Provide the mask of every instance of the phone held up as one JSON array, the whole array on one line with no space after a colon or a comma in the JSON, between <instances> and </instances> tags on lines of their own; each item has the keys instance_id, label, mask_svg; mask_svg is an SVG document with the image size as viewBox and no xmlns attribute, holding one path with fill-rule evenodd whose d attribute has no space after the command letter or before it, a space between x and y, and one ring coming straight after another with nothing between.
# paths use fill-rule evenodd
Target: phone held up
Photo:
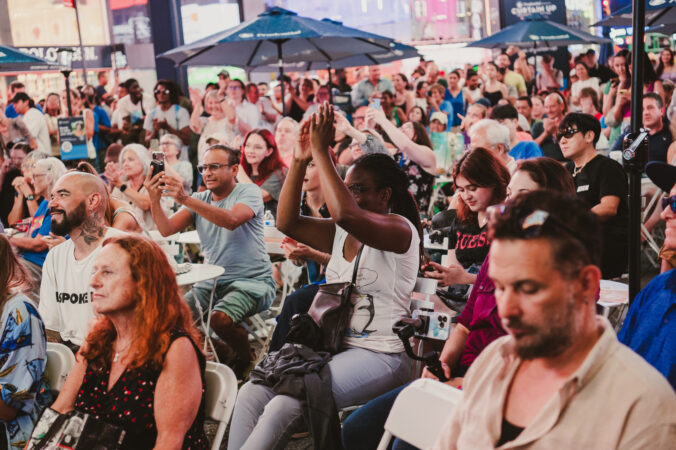
<instances>
[{"instance_id":1,"label":"phone held up","mask_svg":"<svg viewBox=\"0 0 676 450\"><path fill-rule=\"evenodd\" d=\"M152 177L156 176L157 174L165 171L165 162L164 158L165 156L163 152L159 151L154 151L152 154L151 166L152 170Z\"/></svg>"},{"instance_id":2,"label":"phone held up","mask_svg":"<svg viewBox=\"0 0 676 450\"><path fill-rule=\"evenodd\" d=\"M372 108L376 109L380 109L381 104L380 102L380 98L373 98L369 106Z\"/></svg>"}]
</instances>

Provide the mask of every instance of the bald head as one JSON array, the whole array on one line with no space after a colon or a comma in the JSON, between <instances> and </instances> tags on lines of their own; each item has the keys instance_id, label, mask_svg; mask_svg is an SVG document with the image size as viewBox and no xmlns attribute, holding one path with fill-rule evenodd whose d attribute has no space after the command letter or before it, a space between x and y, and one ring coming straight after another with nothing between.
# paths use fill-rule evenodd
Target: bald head
<instances>
[{"instance_id":1,"label":"bald head","mask_svg":"<svg viewBox=\"0 0 676 450\"><path fill-rule=\"evenodd\" d=\"M88 211L93 211L97 213L102 217L106 210L109 196L103 180L99 177L88 173L76 171L67 173L60 178L55 185L53 191L56 197L60 192L83 200L87 200Z\"/></svg>"}]
</instances>

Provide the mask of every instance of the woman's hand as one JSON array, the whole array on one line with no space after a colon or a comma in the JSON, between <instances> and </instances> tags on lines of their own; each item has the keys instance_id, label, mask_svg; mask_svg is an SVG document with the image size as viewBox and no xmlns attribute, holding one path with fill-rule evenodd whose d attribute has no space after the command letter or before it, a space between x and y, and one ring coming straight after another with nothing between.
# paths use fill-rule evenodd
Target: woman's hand
<instances>
[{"instance_id":1,"label":"woman's hand","mask_svg":"<svg viewBox=\"0 0 676 450\"><path fill-rule=\"evenodd\" d=\"M108 162L105 168L104 173L111 186L115 187L119 187L122 183L121 182L121 174L119 170L118 164L114 162Z\"/></svg>"},{"instance_id":2,"label":"woman's hand","mask_svg":"<svg viewBox=\"0 0 676 450\"><path fill-rule=\"evenodd\" d=\"M337 132L345 134L347 134L350 129L352 126L349 122L346 117L341 114L335 114L334 117L334 121L335 127Z\"/></svg>"},{"instance_id":3,"label":"woman's hand","mask_svg":"<svg viewBox=\"0 0 676 450\"><path fill-rule=\"evenodd\" d=\"M202 97L201 93L198 89L190 87L189 92L190 100L193 106L194 107L198 105L201 105Z\"/></svg>"},{"instance_id":4,"label":"woman's hand","mask_svg":"<svg viewBox=\"0 0 676 450\"><path fill-rule=\"evenodd\" d=\"M19 176L14 179L12 183L13 187L24 197L27 197L34 194L33 190L28 182L25 177Z\"/></svg>"},{"instance_id":5,"label":"woman's hand","mask_svg":"<svg viewBox=\"0 0 676 450\"><path fill-rule=\"evenodd\" d=\"M164 187L162 185L162 181L163 173L159 173L154 176L152 175L152 171L149 171L147 176L144 182L144 186L148 193L151 203L155 204L159 204L162 196Z\"/></svg>"},{"instance_id":6,"label":"woman's hand","mask_svg":"<svg viewBox=\"0 0 676 450\"><path fill-rule=\"evenodd\" d=\"M180 204L183 204L188 197L184 189L183 181L175 177L163 173L160 179L160 181L165 184L162 187L162 195L174 198L175 201Z\"/></svg>"},{"instance_id":7,"label":"woman's hand","mask_svg":"<svg viewBox=\"0 0 676 450\"><path fill-rule=\"evenodd\" d=\"M54 234L50 232L49 236L42 236L40 237L43 242L45 242L49 250L65 241L67 239L63 236L59 236Z\"/></svg>"},{"instance_id":8,"label":"woman's hand","mask_svg":"<svg viewBox=\"0 0 676 450\"><path fill-rule=\"evenodd\" d=\"M429 263L435 270L424 274L428 278L437 279L439 282L439 286L444 287L456 284L467 284L468 281L466 277L467 273L461 265L457 264L452 264L447 267L441 265L435 262L431 261Z\"/></svg>"},{"instance_id":9,"label":"woman's hand","mask_svg":"<svg viewBox=\"0 0 676 450\"><path fill-rule=\"evenodd\" d=\"M381 125L385 122L389 120L381 109L369 108L365 113L365 120L367 124L372 121L376 124Z\"/></svg>"},{"instance_id":10,"label":"woman's hand","mask_svg":"<svg viewBox=\"0 0 676 450\"><path fill-rule=\"evenodd\" d=\"M329 147L335 135L334 126L334 114L333 107L326 102L320 106L318 112L313 114L311 118L311 126L310 124L312 146L315 150L323 152L328 152Z\"/></svg>"},{"instance_id":11,"label":"woman's hand","mask_svg":"<svg viewBox=\"0 0 676 450\"><path fill-rule=\"evenodd\" d=\"M312 148L310 144L310 131L311 121L307 120L301 124L299 131L298 137L294 146L294 157L295 159L306 163L312 160Z\"/></svg>"}]
</instances>

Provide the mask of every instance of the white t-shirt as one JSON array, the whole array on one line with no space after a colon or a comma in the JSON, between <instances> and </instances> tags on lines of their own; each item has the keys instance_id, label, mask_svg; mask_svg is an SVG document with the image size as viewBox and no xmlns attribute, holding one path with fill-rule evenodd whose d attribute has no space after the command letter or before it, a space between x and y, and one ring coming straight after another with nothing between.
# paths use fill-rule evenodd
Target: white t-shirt
<instances>
[{"instance_id":1,"label":"white t-shirt","mask_svg":"<svg viewBox=\"0 0 676 450\"><path fill-rule=\"evenodd\" d=\"M261 115L259 110L256 106L252 104L247 101L243 101L242 103L235 107L236 116L238 121L242 121L248 124L252 129L259 128L261 123Z\"/></svg>"},{"instance_id":2,"label":"white t-shirt","mask_svg":"<svg viewBox=\"0 0 676 450\"><path fill-rule=\"evenodd\" d=\"M165 111L163 111L160 106L156 106L152 111L148 112L144 122L144 129L147 131L153 131L153 120L156 119L159 121L165 120L169 126L178 131L189 126L190 116L189 112L184 108L178 105L172 105ZM183 144L179 158L183 160L188 160L188 146ZM161 129L158 134L158 139L167 134L169 134L169 131Z\"/></svg>"},{"instance_id":3,"label":"white t-shirt","mask_svg":"<svg viewBox=\"0 0 676 450\"><path fill-rule=\"evenodd\" d=\"M121 129L123 125L123 119L128 116L145 117L155 106L155 101L153 97L144 93L141 100L138 104L132 103L130 95L128 95L118 100L116 109L113 114L112 125L117 125L117 127Z\"/></svg>"},{"instance_id":4,"label":"white t-shirt","mask_svg":"<svg viewBox=\"0 0 676 450\"><path fill-rule=\"evenodd\" d=\"M412 232L411 243L406 253L400 254L378 250L365 246L362 253L357 276L357 289L359 296L354 306L350 327L344 342L349 347L358 347L382 353L399 353L405 350L398 336L392 332L392 325L401 318L410 316L410 298L416 282L419 265L419 248L420 238L414 225L407 220ZM343 248L348 232L336 225L331 258L326 269L326 283L347 282L351 280L355 261L349 262L343 258Z\"/></svg>"},{"instance_id":5,"label":"white t-shirt","mask_svg":"<svg viewBox=\"0 0 676 450\"><path fill-rule=\"evenodd\" d=\"M32 137L36 139L37 143L37 150L49 156L52 154L48 127L44 116L40 111L35 108L29 108L27 112L23 116L23 120L27 127Z\"/></svg>"},{"instance_id":6,"label":"white t-shirt","mask_svg":"<svg viewBox=\"0 0 676 450\"><path fill-rule=\"evenodd\" d=\"M111 193L111 198L127 203L131 209L142 222L144 230L149 231L158 229L153 220L151 210L144 210L137 206L129 196L127 196L125 192L120 191L118 187L115 187ZM164 212L167 216L171 216L172 212L173 199L169 197L162 197L160 203ZM147 190L145 186L141 186L138 192L143 194L147 194ZM128 186L128 189L134 189Z\"/></svg>"},{"instance_id":7,"label":"white t-shirt","mask_svg":"<svg viewBox=\"0 0 676 450\"><path fill-rule=\"evenodd\" d=\"M68 240L58 245L48 252L43 268L40 295L39 312L44 322L45 328L59 332L61 337L65 341L70 341L77 345L82 345L88 333L88 326L94 314L91 304L91 288L89 284L96 256L101 247L97 247L88 256L81 260L76 260L74 256L74 245L72 240ZM107 228L105 237L107 238L126 234L118 230Z\"/></svg>"}]
</instances>

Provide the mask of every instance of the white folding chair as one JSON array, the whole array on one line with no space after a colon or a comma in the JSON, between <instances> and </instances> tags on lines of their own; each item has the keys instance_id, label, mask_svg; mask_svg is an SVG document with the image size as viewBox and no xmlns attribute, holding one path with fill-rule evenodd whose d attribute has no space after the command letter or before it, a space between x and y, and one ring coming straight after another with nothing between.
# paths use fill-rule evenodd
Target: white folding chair
<instances>
[{"instance_id":1,"label":"white folding chair","mask_svg":"<svg viewBox=\"0 0 676 450\"><path fill-rule=\"evenodd\" d=\"M219 423L211 448L213 450L218 450L220 447L234 408L237 395L237 382L235 374L228 366L218 363L208 361L206 365L205 377L206 379L206 408L205 413L208 419L216 421Z\"/></svg>"},{"instance_id":2,"label":"white folding chair","mask_svg":"<svg viewBox=\"0 0 676 450\"><path fill-rule=\"evenodd\" d=\"M47 361L45 370L45 374L51 388L56 391L60 391L64 384L71 370L75 363L75 357L70 349L66 345L58 343L47 342Z\"/></svg>"},{"instance_id":3,"label":"white folding chair","mask_svg":"<svg viewBox=\"0 0 676 450\"><path fill-rule=\"evenodd\" d=\"M461 399L462 391L437 381L429 379L418 379L412 383L400 393L396 399L385 424L385 431L378 446L378 450L386 450L394 437L399 438L418 448L428 448L432 446L449 418L450 414Z\"/></svg>"},{"instance_id":4,"label":"white folding chair","mask_svg":"<svg viewBox=\"0 0 676 450\"><path fill-rule=\"evenodd\" d=\"M425 301L412 299L411 304L411 310L420 309L428 309L432 311L434 310L434 304L431 299L434 294L435 296L438 283L438 280L429 278L418 277L415 284L413 291L414 294L421 294L425 296ZM412 378L414 379L420 377L423 369L423 363L420 361L414 361L412 368ZM424 341L418 338L415 350L415 354L422 357Z\"/></svg>"}]
</instances>

